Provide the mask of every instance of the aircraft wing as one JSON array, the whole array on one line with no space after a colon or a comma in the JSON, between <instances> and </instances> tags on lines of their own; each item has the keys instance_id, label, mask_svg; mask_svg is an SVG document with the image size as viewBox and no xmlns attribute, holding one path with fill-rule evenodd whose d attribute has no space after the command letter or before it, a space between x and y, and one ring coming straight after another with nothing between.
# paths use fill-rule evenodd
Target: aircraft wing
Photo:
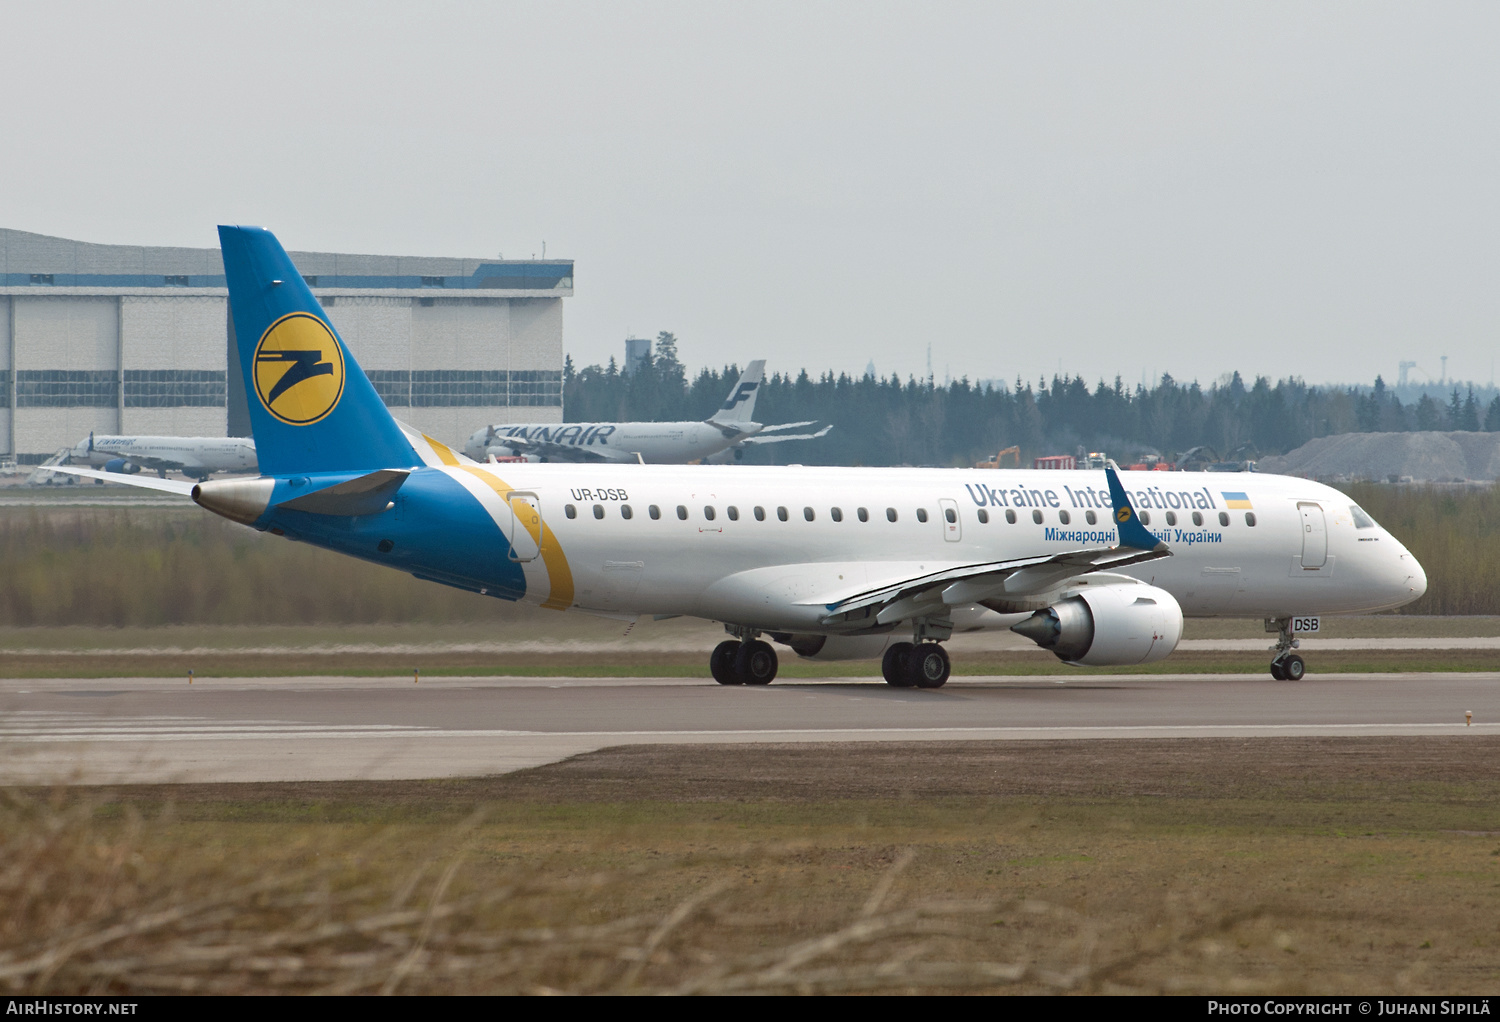
<instances>
[{"instance_id":1,"label":"aircraft wing","mask_svg":"<svg viewBox=\"0 0 1500 1022\"><path fill-rule=\"evenodd\" d=\"M195 484L189 481L137 476L66 466L49 466L47 471L103 480L108 482L186 495L190 496Z\"/></svg>"},{"instance_id":2,"label":"aircraft wing","mask_svg":"<svg viewBox=\"0 0 1500 1022\"><path fill-rule=\"evenodd\" d=\"M816 439L825 435L834 427L831 423L815 433L799 434L782 434L767 436L762 433L739 442L744 445L755 444L763 444L787 441ZM788 428L799 425L805 425L809 423L800 423L771 428L773 429L782 428Z\"/></svg>"},{"instance_id":3,"label":"aircraft wing","mask_svg":"<svg viewBox=\"0 0 1500 1022\"><path fill-rule=\"evenodd\" d=\"M828 603L821 623L828 625L887 624L942 605L953 606L997 598L1015 598L1040 594L1077 575L1109 571L1171 555L1170 549L1141 525L1113 469L1105 469L1121 545L1108 548L1084 548L1020 558L959 566L896 581ZM816 605L820 600L799 601L804 605Z\"/></svg>"},{"instance_id":4,"label":"aircraft wing","mask_svg":"<svg viewBox=\"0 0 1500 1022\"><path fill-rule=\"evenodd\" d=\"M533 455L559 461L583 463L600 463L613 460L595 450L547 441L539 441L516 437L497 437L488 446L493 447L506 447L520 454Z\"/></svg>"}]
</instances>

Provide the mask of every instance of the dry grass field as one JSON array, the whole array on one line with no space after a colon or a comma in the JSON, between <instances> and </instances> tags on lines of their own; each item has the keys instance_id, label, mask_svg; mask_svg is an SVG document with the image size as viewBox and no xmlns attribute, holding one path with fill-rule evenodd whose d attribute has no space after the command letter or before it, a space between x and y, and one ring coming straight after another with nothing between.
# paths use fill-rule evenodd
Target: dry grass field
<instances>
[{"instance_id":1,"label":"dry grass field","mask_svg":"<svg viewBox=\"0 0 1500 1022\"><path fill-rule=\"evenodd\" d=\"M623 748L503 777L456 781L198 786L5 791L0 814L0 988L10 992L610 992L851 991L1487 993L1500 981L1500 739L1222 740Z\"/></svg>"}]
</instances>

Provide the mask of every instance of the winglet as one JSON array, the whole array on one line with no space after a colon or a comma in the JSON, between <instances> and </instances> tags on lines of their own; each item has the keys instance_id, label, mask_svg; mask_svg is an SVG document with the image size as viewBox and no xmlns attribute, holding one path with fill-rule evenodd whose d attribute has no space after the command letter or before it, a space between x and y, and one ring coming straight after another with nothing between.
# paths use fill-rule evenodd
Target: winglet
<instances>
[{"instance_id":1,"label":"winglet","mask_svg":"<svg viewBox=\"0 0 1500 1022\"><path fill-rule=\"evenodd\" d=\"M1137 549L1158 552L1167 552L1167 546L1148 531L1140 522L1114 469L1106 467L1105 471L1112 501L1114 521L1118 529L1121 545Z\"/></svg>"}]
</instances>

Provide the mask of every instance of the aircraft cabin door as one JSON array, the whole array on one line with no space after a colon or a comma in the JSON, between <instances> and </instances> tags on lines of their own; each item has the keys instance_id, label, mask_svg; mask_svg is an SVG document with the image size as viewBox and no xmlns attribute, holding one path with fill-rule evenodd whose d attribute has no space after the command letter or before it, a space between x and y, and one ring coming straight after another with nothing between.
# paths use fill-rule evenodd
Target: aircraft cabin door
<instances>
[{"instance_id":1,"label":"aircraft cabin door","mask_svg":"<svg viewBox=\"0 0 1500 1022\"><path fill-rule=\"evenodd\" d=\"M961 523L957 503L951 499L939 499L938 503L944 531L945 540L951 542L957 542L961 540Z\"/></svg>"},{"instance_id":2,"label":"aircraft cabin door","mask_svg":"<svg viewBox=\"0 0 1500 1022\"><path fill-rule=\"evenodd\" d=\"M513 491L507 494L507 500L512 512L509 559L515 562L529 562L539 555L542 524L537 495L529 492Z\"/></svg>"},{"instance_id":3,"label":"aircraft cabin door","mask_svg":"<svg viewBox=\"0 0 1500 1022\"><path fill-rule=\"evenodd\" d=\"M1315 569L1324 567L1327 560L1327 538L1324 511L1318 503L1300 502L1298 508L1300 514L1302 530L1302 553L1301 564L1304 569Z\"/></svg>"}]
</instances>

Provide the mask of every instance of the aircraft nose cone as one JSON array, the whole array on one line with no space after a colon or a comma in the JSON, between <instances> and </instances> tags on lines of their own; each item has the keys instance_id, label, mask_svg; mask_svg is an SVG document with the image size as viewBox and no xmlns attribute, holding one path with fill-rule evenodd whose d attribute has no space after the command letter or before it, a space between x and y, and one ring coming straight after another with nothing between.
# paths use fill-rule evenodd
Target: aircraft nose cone
<instances>
[{"instance_id":1,"label":"aircraft nose cone","mask_svg":"<svg viewBox=\"0 0 1500 1022\"><path fill-rule=\"evenodd\" d=\"M1419 599L1427 591L1428 581L1425 571L1416 558L1409 553L1404 553L1401 559L1401 564L1406 573L1404 587L1407 591L1408 599L1413 600Z\"/></svg>"}]
</instances>

